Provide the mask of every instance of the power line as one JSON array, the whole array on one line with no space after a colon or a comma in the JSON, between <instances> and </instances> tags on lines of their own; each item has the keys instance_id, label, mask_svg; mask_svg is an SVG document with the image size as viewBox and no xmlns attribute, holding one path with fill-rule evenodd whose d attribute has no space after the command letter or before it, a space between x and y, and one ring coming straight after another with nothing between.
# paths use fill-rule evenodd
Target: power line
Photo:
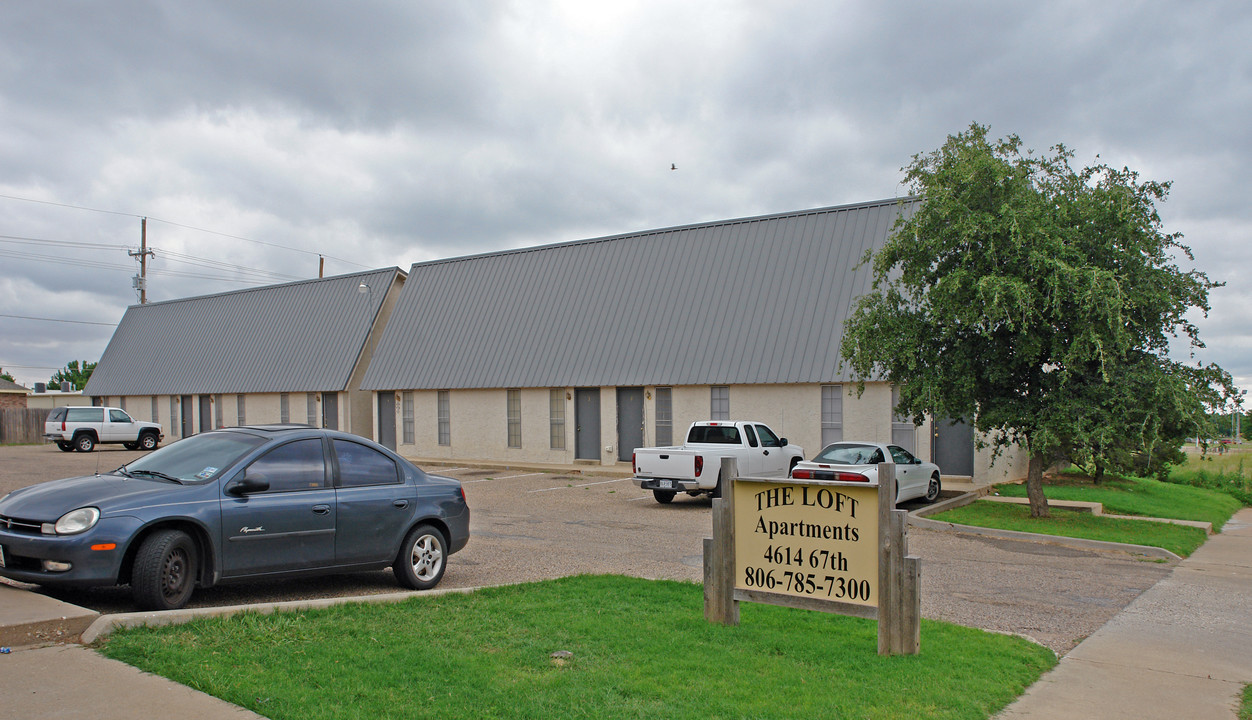
<instances>
[{"instance_id":1,"label":"power line","mask_svg":"<svg viewBox=\"0 0 1252 720\"><path fill-rule=\"evenodd\" d=\"M1 317L28 320L63 323L116 327L119 323L111 323L71 320L49 318L25 316L6 314L0 314Z\"/></svg>"},{"instance_id":2,"label":"power line","mask_svg":"<svg viewBox=\"0 0 1252 720\"><path fill-rule=\"evenodd\" d=\"M363 265L341 258L317 252L220 232L198 227L138 214L106 210L51 201L28 198L4 194L0 194L0 198L92 212L143 219L145 217L150 220L181 228L220 236L296 252L326 257L346 264L368 269L369 266Z\"/></svg>"}]
</instances>

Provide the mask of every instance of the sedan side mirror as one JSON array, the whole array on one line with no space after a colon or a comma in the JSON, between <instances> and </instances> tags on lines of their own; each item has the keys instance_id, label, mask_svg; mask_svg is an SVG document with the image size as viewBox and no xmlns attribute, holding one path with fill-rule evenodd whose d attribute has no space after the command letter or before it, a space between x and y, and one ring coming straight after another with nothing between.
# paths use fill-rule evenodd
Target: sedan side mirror
<instances>
[{"instance_id":1,"label":"sedan side mirror","mask_svg":"<svg viewBox=\"0 0 1252 720\"><path fill-rule=\"evenodd\" d=\"M267 478L263 474L257 473L246 473L243 477L230 484L227 489L228 493L233 495L242 496L253 493L262 492L269 489L269 483Z\"/></svg>"}]
</instances>

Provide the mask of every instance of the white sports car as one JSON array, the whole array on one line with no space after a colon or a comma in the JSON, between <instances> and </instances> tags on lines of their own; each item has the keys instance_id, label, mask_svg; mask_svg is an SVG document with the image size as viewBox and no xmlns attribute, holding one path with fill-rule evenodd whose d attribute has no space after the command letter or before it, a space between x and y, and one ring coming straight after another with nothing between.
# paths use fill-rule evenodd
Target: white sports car
<instances>
[{"instance_id":1,"label":"white sports car","mask_svg":"<svg viewBox=\"0 0 1252 720\"><path fill-rule=\"evenodd\" d=\"M825 447L810 461L801 461L793 467L790 476L799 479L837 480L859 482L877 480L878 463L891 462L896 463L897 502L919 498L931 503L938 499L941 489L941 476L937 465L920 460L899 446L865 442L835 442Z\"/></svg>"}]
</instances>

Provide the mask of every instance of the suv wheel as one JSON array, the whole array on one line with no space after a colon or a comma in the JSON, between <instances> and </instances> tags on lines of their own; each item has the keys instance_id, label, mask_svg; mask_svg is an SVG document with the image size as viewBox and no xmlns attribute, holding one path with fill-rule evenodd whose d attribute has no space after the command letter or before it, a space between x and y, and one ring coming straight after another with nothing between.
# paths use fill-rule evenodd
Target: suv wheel
<instances>
[{"instance_id":1,"label":"suv wheel","mask_svg":"<svg viewBox=\"0 0 1252 720\"><path fill-rule=\"evenodd\" d=\"M71 452L75 450L75 447L73 443L62 441L57 441L56 444L59 449L64 452Z\"/></svg>"},{"instance_id":2,"label":"suv wheel","mask_svg":"<svg viewBox=\"0 0 1252 720\"><path fill-rule=\"evenodd\" d=\"M158 445L159 442L155 434L148 432L141 435L136 446L141 450L148 451L154 450Z\"/></svg>"},{"instance_id":3,"label":"suv wheel","mask_svg":"<svg viewBox=\"0 0 1252 720\"><path fill-rule=\"evenodd\" d=\"M82 433L74 438L74 448L81 452L90 452L94 449L96 442L94 437L87 433Z\"/></svg>"}]
</instances>

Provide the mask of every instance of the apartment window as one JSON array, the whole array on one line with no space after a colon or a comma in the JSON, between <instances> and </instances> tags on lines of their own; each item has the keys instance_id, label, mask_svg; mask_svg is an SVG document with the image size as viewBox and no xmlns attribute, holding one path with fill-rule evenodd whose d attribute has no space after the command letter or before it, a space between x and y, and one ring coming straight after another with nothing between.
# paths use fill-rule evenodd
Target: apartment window
<instances>
[{"instance_id":1,"label":"apartment window","mask_svg":"<svg viewBox=\"0 0 1252 720\"><path fill-rule=\"evenodd\" d=\"M402 393L402 444L415 444L414 393L411 391L406 391Z\"/></svg>"},{"instance_id":2,"label":"apartment window","mask_svg":"<svg viewBox=\"0 0 1252 720\"><path fill-rule=\"evenodd\" d=\"M219 428L223 427L223 418L222 395L218 394L213 396L214 414L214 427Z\"/></svg>"},{"instance_id":3,"label":"apartment window","mask_svg":"<svg viewBox=\"0 0 1252 720\"><path fill-rule=\"evenodd\" d=\"M151 396L151 414L150 421L159 423L159 411L158 396Z\"/></svg>"},{"instance_id":4,"label":"apartment window","mask_svg":"<svg viewBox=\"0 0 1252 720\"><path fill-rule=\"evenodd\" d=\"M730 420L730 411L729 386L711 386L711 399L710 420Z\"/></svg>"},{"instance_id":5,"label":"apartment window","mask_svg":"<svg viewBox=\"0 0 1252 720\"><path fill-rule=\"evenodd\" d=\"M507 439L509 448L521 448L521 402L520 389L508 389L506 401L507 405Z\"/></svg>"},{"instance_id":6,"label":"apartment window","mask_svg":"<svg viewBox=\"0 0 1252 720\"><path fill-rule=\"evenodd\" d=\"M438 445L442 446L450 446L450 391L443 390L437 392Z\"/></svg>"},{"instance_id":7,"label":"apartment window","mask_svg":"<svg viewBox=\"0 0 1252 720\"><path fill-rule=\"evenodd\" d=\"M125 404L126 398L124 397L118 397L118 408L124 411L126 410L126 402Z\"/></svg>"},{"instance_id":8,"label":"apartment window","mask_svg":"<svg viewBox=\"0 0 1252 720\"><path fill-rule=\"evenodd\" d=\"M843 439L842 416L842 385L822 385L821 390L821 442L823 447L834 442L838 442Z\"/></svg>"},{"instance_id":9,"label":"apartment window","mask_svg":"<svg viewBox=\"0 0 1252 720\"><path fill-rule=\"evenodd\" d=\"M240 427L246 425L245 412L245 395L240 393L237 397L237 422Z\"/></svg>"},{"instance_id":10,"label":"apartment window","mask_svg":"<svg viewBox=\"0 0 1252 720\"><path fill-rule=\"evenodd\" d=\"M307 420L307 424L314 427L319 427L317 393L307 393L306 398Z\"/></svg>"},{"instance_id":11,"label":"apartment window","mask_svg":"<svg viewBox=\"0 0 1252 720\"><path fill-rule=\"evenodd\" d=\"M170 431L168 434L172 436L181 436L182 429L179 420L180 416L179 411L179 401L178 396L171 395L169 403L170 409Z\"/></svg>"},{"instance_id":12,"label":"apartment window","mask_svg":"<svg viewBox=\"0 0 1252 720\"><path fill-rule=\"evenodd\" d=\"M566 448L565 435L565 389L555 388L549 391L550 419L550 449L562 450Z\"/></svg>"},{"instance_id":13,"label":"apartment window","mask_svg":"<svg viewBox=\"0 0 1252 720\"><path fill-rule=\"evenodd\" d=\"M280 393L280 423L290 423L289 400L289 393Z\"/></svg>"},{"instance_id":14,"label":"apartment window","mask_svg":"<svg viewBox=\"0 0 1252 720\"><path fill-rule=\"evenodd\" d=\"M898 386L892 386L892 444L914 453L916 428L909 416L900 414L897 409L900 397Z\"/></svg>"},{"instance_id":15,"label":"apartment window","mask_svg":"<svg viewBox=\"0 0 1252 720\"><path fill-rule=\"evenodd\" d=\"M672 388L659 386L656 390L655 423L655 441L657 446L665 447L673 445L672 432L673 419L672 414Z\"/></svg>"}]
</instances>

